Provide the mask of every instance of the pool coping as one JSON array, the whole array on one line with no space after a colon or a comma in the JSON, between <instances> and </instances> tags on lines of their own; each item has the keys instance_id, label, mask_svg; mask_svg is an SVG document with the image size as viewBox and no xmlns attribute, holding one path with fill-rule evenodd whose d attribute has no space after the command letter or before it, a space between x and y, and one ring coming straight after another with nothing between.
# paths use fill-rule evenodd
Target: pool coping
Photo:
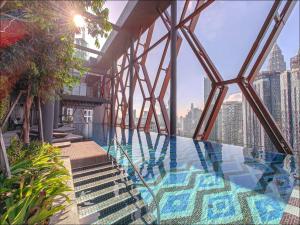
<instances>
[{"instance_id":1,"label":"pool coping","mask_svg":"<svg viewBox=\"0 0 300 225\"><path fill-rule=\"evenodd\" d=\"M283 217L282 218L280 222L280 224L300 224L300 187L296 185L292 191L291 195L284 211Z\"/></svg>"}]
</instances>

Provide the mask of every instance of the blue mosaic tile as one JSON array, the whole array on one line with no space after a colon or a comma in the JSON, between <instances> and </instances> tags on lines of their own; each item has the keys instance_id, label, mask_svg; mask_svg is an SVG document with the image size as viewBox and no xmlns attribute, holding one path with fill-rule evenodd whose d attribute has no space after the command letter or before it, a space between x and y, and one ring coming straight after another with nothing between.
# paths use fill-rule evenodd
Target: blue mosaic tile
<instances>
[{"instance_id":1,"label":"blue mosaic tile","mask_svg":"<svg viewBox=\"0 0 300 225\"><path fill-rule=\"evenodd\" d=\"M161 214L162 219L169 219L180 218L192 215L194 209L195 197L196 192L190 189L188 190L173 192L166 192L163 196L160 202Z\"/></svg>"},{"instance_id":2,"label":"blue mosaic tile","mask_svg":"<svg viewBox=\"0 0 300 225\"><path fill-rule=\"evenodd\" d=\"M233 223L236 221L242 220L243 218L238 200L237 200L235 194L234 196L232 192L220 192L222 193L217 193L209 194L204 196L202 206L202 210L200 224L218 224Z\"/></svg>"},{"instance_id":3,"label":"blue mosaic tile","mask_svg":"<svg viewBox=\"0 0 300 225\"><path fill-rule=\"evenodd\" d=\"M250 164L249 165L249 166L260 171L264 173L273 173L274 171L270 166L260 163L252 163Z\"/></svg>"},{"instance_id":4,"label":"blue mosaic tile","mask_svg":"<svg viewBox=\"0 0 300 225\"><path fill-rule=\"evenodd\" d=\"M251 211L252 218L255 224L279 224L281 218L283 214L284 206L285 204L279 200L274 196L263 194L265 195L257 195L248 197L247 200L249 206Z\"/></svg>"},{"instance_id":5,"label":"blue mosaic tile","mask_svg":"<svg viewBox=\"0 0 300 225\"><path fill-rule=\"evenodd\" d=\"M227 163L222 163L221 165L223 173L224 172L236 172L241 171L243 170L240 164L236 162L225 162Z\"/></svg>"},{"instance_id":6,"label":"blue mosaic tile","mask_svg":"<svg viewBox=\"0 0 300 225\"><path fill-rule=\"evenodd\" d=\"M224 186L224 182L223 178L219 175L214 173L207 173L203 174L197 174L196 183L196 188L198 188L198 190L209 190L219 188L223 188Z\"/></svg>"},{"instance_id":7,"label":"blue mosaic tile","mask_svg":"<svg viewBox=\"0 0 300 225\"><path fill-rule=\"evenodd\" d=\"M190 173L184 172L177 172L179 173L170 172L167 176L166 175L161 183L163 188L164 187L168 187L181 186L185 186L187 185L189 181Z\"/></svg>"},{"instance_id":8,"label":"blue mosaic tile","mask_svg":"<svg viewBox=\"0 0 300 225\"><path fill-rule=\"evenodd\" d=\"M132 153L132 158L139 169L143 167L142 174L158 198L162 214L160 222L171 224L189 224L193 223L206 224L223 224L227 223L234 224L238 222L245 224L253 221L254 224L278 224L291 191L291 185L297 185L293 175L298 170L298 166L293 156L289 157L275 152L267 152L256 149L251 149L228 145L224 145L208 142L197 142L189 138L164 136L139 132L139 137L135 131L132 136L132 145L124 148ZM138 183L137 187L141 192L141 196L148 205L154 206L152 197L149 192L141 183L135 173L133 182ZM128 169L128 162L118 151L117 156L119 162ZM123 135L119 130L117 136L125 142L130 135L126 130ZM238 200L249 205L242 208ZM151 206L151 213L156 213ZM107 145L108 141L103 139Z\"/></svg>"},{"instance_id":9,"label":"blue mosaic tile","mask_svg":"<svg viewBox=\"0 0 300 225\"><path fill-rule=\"evenodd\" d=\"M258 183L258 178L257 178L250 174L244 174L240 175L231 175L229 176L231 188L233 191L238 193L241 192L253 191L261 190L262 188L262 187L259 181Z\"/></svg>"}]
</instances>

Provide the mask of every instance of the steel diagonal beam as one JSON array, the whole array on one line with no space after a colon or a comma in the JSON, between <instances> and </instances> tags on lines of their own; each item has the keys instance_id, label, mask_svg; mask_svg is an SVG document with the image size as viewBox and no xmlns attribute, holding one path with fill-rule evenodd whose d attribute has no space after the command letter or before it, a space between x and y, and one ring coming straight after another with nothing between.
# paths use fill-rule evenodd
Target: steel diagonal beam
<instances>
[{"instance_id":1,"label":"steel diagonal beam","mask_svg":"<svg viewBox=\"0 0 300 225\"><path fill-rule=\"evenodd\" d=\"M213 74L213 73L210 69L207 64L202 57L199 51L195 45L193 41L190 37L188 32L183 28L181 28L181 32L182 32L185 38L189 44L194 53L201 65L205 71L210 80L215 83L217 82L217 80Z\"/></svg>"},{"instance_id":2,"label":"steel diagonal beam","mask_svg":"<svg viewBox=\"0 0 300 225\"><path fill-rule=\"evenodd\" d=\"M216 79L217 82L223 81L222 77L212 61L208 55L198 39L193 32L194 31L188 30L189 33L199 52L201 56L209 68L212 72L213 77L214 75L214 80L212 81L213 83Z\"/></svg>"},{"instance_id":3,"label":"steel diagonal beam","mask_svg":"<svg viewBox=\"0 0 300 225\"><path fill-rule=\"evenodd\" d=\"M134 85L135 85L137 81L138 81L143 98L143 101L141 109L137 127L139 129L141 129L141 121L143 114L146 98L145 90L144 89L142 83L143 82L139 75L140 69L140 68L139 64L142 65L145 65L146 59L147 61L148 51L146 54L142 54L141 60L140 64L137 60L133 60L135 61L134 63L135 75L133 81ZM153 24L148 30L147 33L147 37L145 43L143 44L144 50L150 46L151 41L153 33L154 28ZM139 40L137 44L137 48L138 48L140 44L140 38L139 36ZM148 77L144 79L146 83L148 79L149 83ZM137 50L139 49L136 49L135 55L137 54ZM144 73L144 77L146 76ZM146 85L149 86L149 84ZM141 36L142 34L139 35Z\"/></svg>"},{"instance_id":4,"label":"steel diagonal beam","mask_svg":"<svg viewBox=\"0 0 300 225\"><path fill-rule=\"evenodd\" d=\"M168 37L164 48L162 56L160 62L155 78L153 86L150 90L150 106L148 112L146 121L144 129L145 131L149 131L150 127L151 119L152 121L152 116L154 113L155 121L158 133L161 133L161 129L159 121L155 107L156 102L155 91L157 85L162 69L163 63L164 63L170 41L170 37ZM168 31L170 31L170 21L166 18L164 17L164 13L160 11L160 16L164 24ZM168 17L167 15L165 16Z\"/></svg>"},{"instance_id":5,"label":"steel diagonal beam","mask_svg":"<svg viewBox=\"0 0 300 225\"><path fill-rule=\"evenodd\" d=\"M216 100L213 106L212 111L207 122L204 130L202 139L205 140L207 140L212 130L218 115L225 98L228 90L228 87L226 86L221 86L223 87L218 87L220 90Z\"/></svg>"},{"instance_id":6,"label":"steel diagonal beam","mask_svg":"<svg viewBox=\"0 0 300 225\"><path fill-rule=\"evenodd\" d=\"M243 79L238 79L237 83L249 104L267 133L275 147L281 152L292 154L292 148L286 140L277 125L270 113L257 94L252 85L255 77L261 68L275 41L279 35L291 12L295 6L296 2L292 1L287 1L284 7L279 16L278 17L279 1L275 1L254 43L245 61L242 66L237 78L242 78L250 62L258 48L260 43L268 29L272 21L275 20L275 24L272 29L267 39L250 72L248 77Z\"/></svg>"},{"instance_id":7,"label":"steel diagonal beam","mask_svg":"<svg viewBox=\"0 0 300 225\"><path fill-rule=\"evenodd\" d=\"M125 79L125 85L124 87L123 80L123 76L122 79L121 86L123 95L122 100L122 117L121 126L122 128L126 128L127 127L126 122L126 118L128 107L128 103L126 95L126 90L128 87L127 83L128 83L129 74L129 70L128 69L127 75ZM133 83L133 95L134 93L134 92L137 80L137 76L139 69L140 68L137 68L134 73L133 80L132 85ZM134 57L137 54L139 46L141 34L141 31L140 34L138 38L136 46L134 50ZM125 66L126 62L123 67L119 73L117 74L119 75L123 73L128 67L129 66ZM124 57L125 61L127 56L128 59L128 63L129 62L129 58L127 54L128 53L124 53ZM134 67L134 69L137 64L135 62ZM132 125L135 126L134 124ZM134 123L134 121L132 122Z\"/></svg>"},{"instance_id":8,"label":"steel diagonal beam","mask_svg":"<svg viewBox=\"0 0 300 225\"><path fill-rule=\"evenodd\" d=\"M179 27L188 42L190 46L203 68L212 82L213 86L209 97L207 102L206 102L204 110L200 118L193 136L195 139L199 137L204 140L208 139L210 133L212 129L217 117L220 110L228 89L228 87L226 86L219 87L220 91L214 104L211 108L211 106L216 90L217 90L216 83L223 81L222 77L217 69L211 60L203 47L197 38L194 34L194 31L200 15L201 10L207 7L211 2L206 6L207 2L202 2L198 1L196 7L195 11L199 11L200 12L194 15L191 20L188 28L185 31L184 23ZM209 109L210 108L213 110L209 111Z\"/></svg>"},{"instance_id":9,"label":"steel diagonal beam","mask_svg":"<svg viewBox=\"0 0 300 225\"><path fill-rule=\"evenodd\" d=\"M204 123L208 123L205 121L208 121L209 110L211 106L213 99L217 90L217 86L216 85L212 85L212 87L202 113L200 117L199 121L196 127L193 137L195 139L203 139L203 135L204 131L203 127L205 127Z\"/></svg>"},{"instance_id":10,"label":"steel diagonal beam","mask_svg":"<svg viewBox=\"0 0 300 225\"><path fill-rule=\"evenodd\" d=\"M250 105L259 120L261 124L264 128L266 132L269 136L272 142L277 149L281 152L289 154L293 154L291 149L292 149L290 145L285 139L273 118L268 111L268 110L259 97L251 84L243 83L238 83L239 86L246 99Z\"/></svg>"},{"instance_id":11,"label":"steel diagonal beam","mask_svg":"<svg viewBox=\"0 0 300 225\"><path fill-rule=\"evenodd\" d=\"M151 122L152 116L154 113L157 129L160 134L162 130L158 119L157 114L155 107L156 102L156 98L154 94L158 81L160 75L162 70L162 66L165 60L166 55L170 41L170 37L168 37L163 53L161 59L160 63L155 79L153 87L150 94L151 96L151 101L150 106L147 117L146 124L145 128L148 130ZM168 134L170 129L168 112L167 112L165 104L163 100L170 80L170 61L167 70L166 68L166 73L159 95L157 99L159 103L165 126L165 130ZM170 30L170 17L167 12L166 10L164 13L160 13L161 18L169 32ZM178 34L176 46L176 54L178 55L180 47L182 42L182 37L181 39L180 34ZM189 0L185 4L184 8L181 15L181 18L183 18L186 12L187 6L189 4Z\"/></svg>"},{"instance_id":12,"label":"steel diagonal beam","mask_svg":"<svg viewBox=\"0 0 300 225\"><path fill-rule=\"evenodd\" d=\"M146 129L149 128L150 123L152 118L153 113L156 112L155 107L156 101L155 92L160 75L163 68L162 67L165 60L166 55L168 50L168 47L170 42L170 38L168 38L166 43L164 49L160 62L157 73L155 79L150 95L152 97L153 103L152 103L147 115L146 124ZM158 121L157 125L158 133L162 132L161 131L160 125Z\"/></svg>"},{"instance_id":13,"label":"steel diagonal beam","mask_svg":"<svg viewBox=\"0 0 300 225\"><path fill-rule=\"evenodd\" d=\"M129 70L126 76L125 85L125 87L123 81L124 73L122 73L122 76L120 78L120 89L122 93L121 107L122 111L121 109L122 116L121 117L121 122L120 126L123 128L125 128L126 124L125 125L126 117L126 112L128 105L127 99L126 96L127 78L128 78ZM123 60L121 69L125 66L126 60L126 56L124 53L123 58Z\"/></svg>"},{"instance_id":14,"label":"steel diagonal beam","mask_svg":"<svg viewBox=\"0 0 300 225\"><path fill-rule=\"evenodd\" d=\"M275 1L275 2L272 7L260 31L247 56L241 68L237 77L239 78L244 76L245 73L250 63L259 47L259 46L265 35L267 31L270 26L276 15L276 13L281 3L281 1Z\"/></svg>"},{"instance_id":15,"label":"steel diagonal beam","mask_svg":"<svg viewBox=\"0 0 300 225\"><path fill-rule=\"evenodd\" d=\"M290 1L287 1L282 11L278 17L275 10L272 8L271 10L272 16L276 21L275 25L272 30L268 38L259 55L247 79L251 82L253 81L256 75L261 68L272 47L277 39L283 27L291 13L293 9L296 4L296 1L288 0ZM275 1L274 5L277 4L278 1Z\"/></svg>"},{"instance_id":16,"label":"steel diagonal beam","mask_svg":"<svg viewBox=\"0 0 300 225\"><path fill-rule=\"evenodd\" d=\"M149 100L150 104L148 112L152 109L155 103L154 95L152 95L152 90L153 90L149 77L146 67L143 63L142 66L142 70L144 74L145 82L146 82L149 95ZM155 108L153 111L155 119L155 122L158 130L160 133L160 128L157 114ZM151 121L147 121L146 119L146 122L144 126L144 130L147 131L149 131Z\"/></svg>"},{"instance_id":17,"label":"steel diagonal beam","mask_svg":"<svg viewBox=\"0 0 300 225\"><path fill-rule=\"evenodd\" d=\"M144 54L141 60L140 65L141 66L144 79L141 79L138 73L138 79L142 93L143 97L143 102L137 127L139 128L137 129L145 129L145 125L144 128L141 124L145 106L147 100L148 101L149 100L151 105L152 101L151 100L151 96L147 97L144 89L143 82L145 82L148 93L150 93L152 89L152 87L147 70L145 64L147 59L148 53L146 54ZM146 40L143 46L144 46L144 49L149 47L150 45L153 34L154 28L154 24L152 24L148 31Z\"/></svg>"},{"instance_id":18,"label":"steel diagonal beam","mask_svg":"<svg viewBox=\"0 0 300 225\"><path fill-rule=\"evenodd\" d=\"M120 125L121 127L121 122L119 125L118 122L118 115L120 110L120 106L121 108L122 106L124 95L124 90L122 88L123 80L124 70L121 74L117 75L116 75L115 79L117 82L115 84L115 95L116 101L114 107L118 106L117 107L117 109L115 117L115 126ZM121 67L125 67L124 66L126 62L126 55L123 55L123 58ZM119 92L121 92L123 98L119 99Z\"/></svg>"},{"instance_id":19,"label":"steel diagonal beam","mask_svg":"<svg viewBox=\"0 0 300 225\"><path fill-rule=\"evenodd\" d=\"M196 18L197 20L198 15L206 8L215 1L213 0L209 0L205 1L202 1L204 2L200 4L198 8L194 9L196 10L184 19L180 21L176 27L177 29L183 26L190 21Z\"/></svg>"}]
</instances>

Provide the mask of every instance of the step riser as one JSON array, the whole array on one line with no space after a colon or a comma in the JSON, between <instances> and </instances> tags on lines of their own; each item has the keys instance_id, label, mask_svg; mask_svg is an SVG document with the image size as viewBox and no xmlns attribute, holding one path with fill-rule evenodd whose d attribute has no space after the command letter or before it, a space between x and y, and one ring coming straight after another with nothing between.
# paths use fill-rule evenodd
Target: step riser
<instances>
[{"instance_id":1,"label":"step riser","mask_svg":"<svg viewBox=\"0 0 300 225\"><path fill-rule=\"evenodd\" d=\"M79 178L82 177L91 175L95 173L105 172L106 171L117 168L115 165L113 165L107 168L103 168L99 167L99 169L95 169L95 170L80 174L77 174L73 175L73 179Z\"/></svg>"},{"instance_id":2,"label":"step riser","mask_svg":"<svg viewBox=\"0 0 300 225\"><path fill-rule=\"evenodd\" d=\"M147 211L146 207L144 207L139 210L126 217L119 220L114 223L112 223L113 225L128 224L132 222L139 217L137 216L138 217L133 217L138 214L141 216L145 215L147 212Z\"/></svg>"},{"instance_id":3,"label":"step riser","mask_svg":"<svg viewBox=\"0 0 300 225\"><path fill-rule=\"evenodd\" d=\"M83 190L79 191L76 191L75 193L76 197L79 197L81 192L84 192L88 194L89 193L103 189L114 185L115 182L122 182L120 181L124 182L124 178L120 178L118 179L117 179L113 181L108 182L104 184L100 184L94 187L87 188Z\"/></svg>"},{"instance_id":4,"label":"step riser","mask_svg":"<svg viewBox=\"0 0 300 225\"><path fill-rule=\"evenodd\" d=\"M100 181L104 179L105 179L119 175L124 172L120 171L115 171L117 172L113 172L108 174L103 175L99 175L99 177L92 178L82 181L81 181L74 183L75 188L76 187L90 183Z\"/></svg>"},{"instance_id":5,"label":"step riser","mask_svg":"<svg viewBox=\"0 0 300 225\"><path fill-rule=\"evenodd\" d=\"M115 193L119 193L117 194L119 195L132 190L134 189L134 185L133 184L126 187L118 189L119 190L109 192L97 197L77 204L79 206L83 206L85 202L90 202L97 203L103 201L104 201L110 198L115 197Z\"/></svg>"},{"instance_id":6,"label":"step riser","mask_svg":"<svg viewBox=\"0 0 300 225\"><path fill-rule=\"evenodd\" d=\"M77 168L72 169L73 174L75 172L76 172L85 170L94 168L99 167L105 166L110 164L111 165L112 165L112 161L108 161L108 162L97 164L92 165L83 167ZM115 160L114 163L115 165Z\"/></svg>"},{"instance_id":7,"label":"step riser","mask_svg":"<svg viewBox=\"0 0 300 225\"><path fill-rule=\"evenodd\" d=\"M125 207L129 204L132 204L136 202L136 201L141 199L141 198L140 194L134 196L119 202L117 202L112 206L108 207L104 209L93 213L88 215L82 216L80 214L80 209L79 212L80 218L83 218L91 215L96 213L101 215L101 217L104 217L110 214L111 214L112 211L116 211ZM99 203L98 201L97 203Z\"/></svg>"}]
</instances>

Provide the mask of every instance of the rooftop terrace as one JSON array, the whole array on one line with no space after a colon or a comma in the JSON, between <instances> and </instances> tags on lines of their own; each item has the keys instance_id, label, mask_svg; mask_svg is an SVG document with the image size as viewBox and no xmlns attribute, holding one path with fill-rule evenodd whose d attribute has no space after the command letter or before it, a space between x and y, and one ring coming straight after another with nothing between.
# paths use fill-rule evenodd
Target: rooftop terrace
<instances>
[{"instance_id":1,"label":"rooftop terrace","mask_svg":"<svg viewBox=\"0 0 300 225\"><path fill-rule=\"evenodd\" d=\"M0 147L0 221L10 224L27 223L45 223L62 224L71 222L77 224L283 224L300 224L299 206L300 100L300 72L299 1L260 1L173 0L155 1L88 1L1 1L0 6ZM39 207L34 199L29 207L23 202L29 201L27 191L34 193L34 198L42 198ZM15 216L18 211L27 212L21 217ZM71 197L72 204L68 204L66 195ZM48 184L53 178L53 188ZM41 212L48 213L43 219Z\"/></svg>"}]
</instances>

